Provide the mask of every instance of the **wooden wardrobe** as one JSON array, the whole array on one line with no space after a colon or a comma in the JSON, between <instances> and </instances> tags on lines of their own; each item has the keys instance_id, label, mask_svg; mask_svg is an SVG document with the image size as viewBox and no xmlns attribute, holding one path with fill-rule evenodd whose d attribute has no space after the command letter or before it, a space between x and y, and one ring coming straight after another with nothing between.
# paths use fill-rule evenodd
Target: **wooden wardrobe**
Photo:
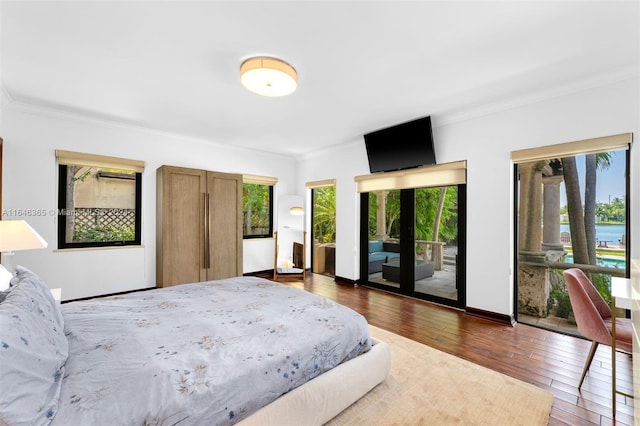
<instances>
[{"instance_id":1,"label":"wooden wardrobe","mask_svg":"<svg viewBox=\"0 0 640 426\"><path fill-rule=\"evenodd\" d=\"M156 271L158 288L187 283L242 276L242 175L170 166L165 165L157 168L157 212Z\"/></svg>"}]
</instances>

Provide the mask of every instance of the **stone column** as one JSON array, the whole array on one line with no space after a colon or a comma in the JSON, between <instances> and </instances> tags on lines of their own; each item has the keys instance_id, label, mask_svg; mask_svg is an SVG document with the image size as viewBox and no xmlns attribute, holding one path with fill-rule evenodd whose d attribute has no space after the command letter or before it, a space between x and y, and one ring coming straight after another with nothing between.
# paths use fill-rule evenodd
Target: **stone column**
<instances>
[{"instance_id":1,"label":"stone column","mask_svg":"<svg viewBox=\"0 0 640 426\"><path fill-rule=\"evenodd\" d=\"M532 315L540 317L546 317L548 313L547 303L549 295L548 269L545 262L545 253L541 250L542 242L542 170L546 163L542 162L521 163L518 168L520 176L519 220L518 275L518 313Z\"/></svg>"},{"instance_id":2,"label":"stone column","mask_svg":"<svg viewBox=\"0 0 640 426\"><path fill-rule=\"evenodd\" d=\"M389 239L387 234L386 236L386 197L389 191L380 191L376 192L377 200L376 226L376 239L383 240Z\"/></svg>"},{"instance_id":3,"label":"stone column","mask_svg":"<svg viewBox=\"0 0 640 426\"><path fill-rule=\"evenodd\" d=\"M542 209L542 166L541 162L534 162L530 163L524 163L519 165L520 181L519 220L519 250L532 251L540 251L542 240L542 223L541 219Z\"/></svg>"},{"instance_id":4,"label":"stone column","mask_svg":"<svg viewBox=\"0 0 640 426\"><path fill-rule=\"evenodd\" d=\"M563 180L563 176L546 176L542 178L543 186L543 228L542 251L564 251L564 247L560 239L560 185Z\"/></svg>"}]
</instances>

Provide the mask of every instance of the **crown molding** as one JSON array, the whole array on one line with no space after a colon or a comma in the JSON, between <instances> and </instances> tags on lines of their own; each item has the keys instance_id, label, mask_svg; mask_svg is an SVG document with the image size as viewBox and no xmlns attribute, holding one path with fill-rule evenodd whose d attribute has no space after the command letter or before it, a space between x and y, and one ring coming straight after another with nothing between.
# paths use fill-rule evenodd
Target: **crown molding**
<instances>
[{"instance_id":1,"label":"crown molding","mask_svg":"<svg viewBox=\"0 0 640 426\"><path fill-rule=\"evenodd\" d=\"M441 111L431 111L428 115L436 116L437 120L433 124L435 129L449 125L479 118L485 116L542 102L552 99L632 79L638 79L639 73L638 66L631 65L611 71L592 76L589 78L558 86L549 89L526 94L519 96L513 96L497 101L483 104L479 106L461 108ZM335 149L349 147L363 142L355 139L351 141L339 143L302 154L300 158L307 160L329 153Z\"/></svg>"},{"instance_id":2,"label":"crown molding","mask_svg":"<svg viewBox=\"0 0 640 426\"><path fill-rule=\"evenodd\" d=\"M639 74L638 66L632 65L601 74L595 75L588 78L557 86L548 89L509 98L489 103L476 107L466 108L462 108L458 110L453 110L438 115L438 125L433 127L439 127L456 123L470 120L508 110L514 109L560 97L582 92L588 90L613 84L632 79L637 79Z\"/></svg>"},{"instance_id":3,"label":"crown molding","mask_svg":"<svg viewBox=\"0 0 640 426\"><path fill-rule=\"evenodd\" d=\"M234 150L242 154L255 153L256 151L264 155L280 158L298 159L289 153L282 153L225 144L220 142L155 128L136 122L117 117L114 117L88 111L74 109L58 105L45 103L31 99L18 99L14 96L3 86L2 91L3 102L9 108L27 114L31 114L50 118L116 127L143 132L159 136L185 139L195 143L204 144L215 146L228 150Z\"/></svg>"}]
</instances>

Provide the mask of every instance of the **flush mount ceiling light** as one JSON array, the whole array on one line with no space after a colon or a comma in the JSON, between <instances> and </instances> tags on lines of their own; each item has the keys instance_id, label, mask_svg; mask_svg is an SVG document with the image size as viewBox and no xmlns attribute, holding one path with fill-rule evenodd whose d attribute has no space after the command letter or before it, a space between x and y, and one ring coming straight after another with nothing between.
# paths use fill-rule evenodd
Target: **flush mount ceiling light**
<instances>
[{"instance_id":1,"label":"flush mount ceiling light","mask_svg":"<svg viewBox=\"0 0 640 426\"><path fill-rule=\"evenodd\" d=\"M242 84L249 90L260 95L274 97L287 95L295 91L297 84L297 74L294 68L287 63L279 59L270 57L254 57L246 60L241 64L240 71L240 79Z\"/></svg>"},{"instance_id":2,"label":"flush mount ceiling light","mask_svg":"<svg viewBox=\"0 0 640 426\"><path fill-rule=\"evenodd\" d=\"M304 214L304 210L302 207L298 206L294 206L290 208L290 214L297 216L302 215Z\"/></svg>"}]
</instances>

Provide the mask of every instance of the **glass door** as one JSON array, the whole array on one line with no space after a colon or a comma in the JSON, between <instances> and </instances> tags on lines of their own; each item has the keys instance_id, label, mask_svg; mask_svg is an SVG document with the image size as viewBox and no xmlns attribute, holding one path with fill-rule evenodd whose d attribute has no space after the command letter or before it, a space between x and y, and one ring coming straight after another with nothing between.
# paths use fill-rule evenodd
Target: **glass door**
<instances>
[{"instance_id":1,"label":"glass door","mask_svg":"<svg viewBox=\"0 0 640 426\"><path fill-rule=\"evenodd\" d=\"M427 295L437 299L444 299L457 303L459 299L458 289L459 285L457 272L460 267L458 263L459 255L459 213L458 203L459 195L457 186L444 186L446 187L422 188L416 189L416 209L414 229L415 239L415 251L416 255L413 291L417 293Z\"/></svg>"},{"instance_id":2,"label":"glass door","mask_svg":"<svg viewBox=\"0 0 640 426\"><path fill-rule=\"evenodd\" d=\"M464 256L465 185L381 191L361 194L362 205L361 214L361 236L362 250L361 277L366 277L363 281L366 285L458 307L464 307L464 272L461 263Z\"/></svg>"},{"instance_id":3,"label":"glass door","mask_svg":"<svg viewBox=\"0 0 640 426\"><path fill-rule=\"evenodd\" d=\"M333 185L315 188L311 189L312 207L312 239L313 243L312 256L312 272L334 277L335 275L335 256L336 234L336 187Z\"/></svg>"},{"instance_id":4,"label":"glass door","mask_svg":"<svg viewBox=\"0 0 640 426\"><path fill-rule=\"evenodd\" d=\"M367 271L368 281L384 287L400 289L400 190L382 191L369 194L368 198L369 214L367 232Z\"/></svg>"}]
</instances>

